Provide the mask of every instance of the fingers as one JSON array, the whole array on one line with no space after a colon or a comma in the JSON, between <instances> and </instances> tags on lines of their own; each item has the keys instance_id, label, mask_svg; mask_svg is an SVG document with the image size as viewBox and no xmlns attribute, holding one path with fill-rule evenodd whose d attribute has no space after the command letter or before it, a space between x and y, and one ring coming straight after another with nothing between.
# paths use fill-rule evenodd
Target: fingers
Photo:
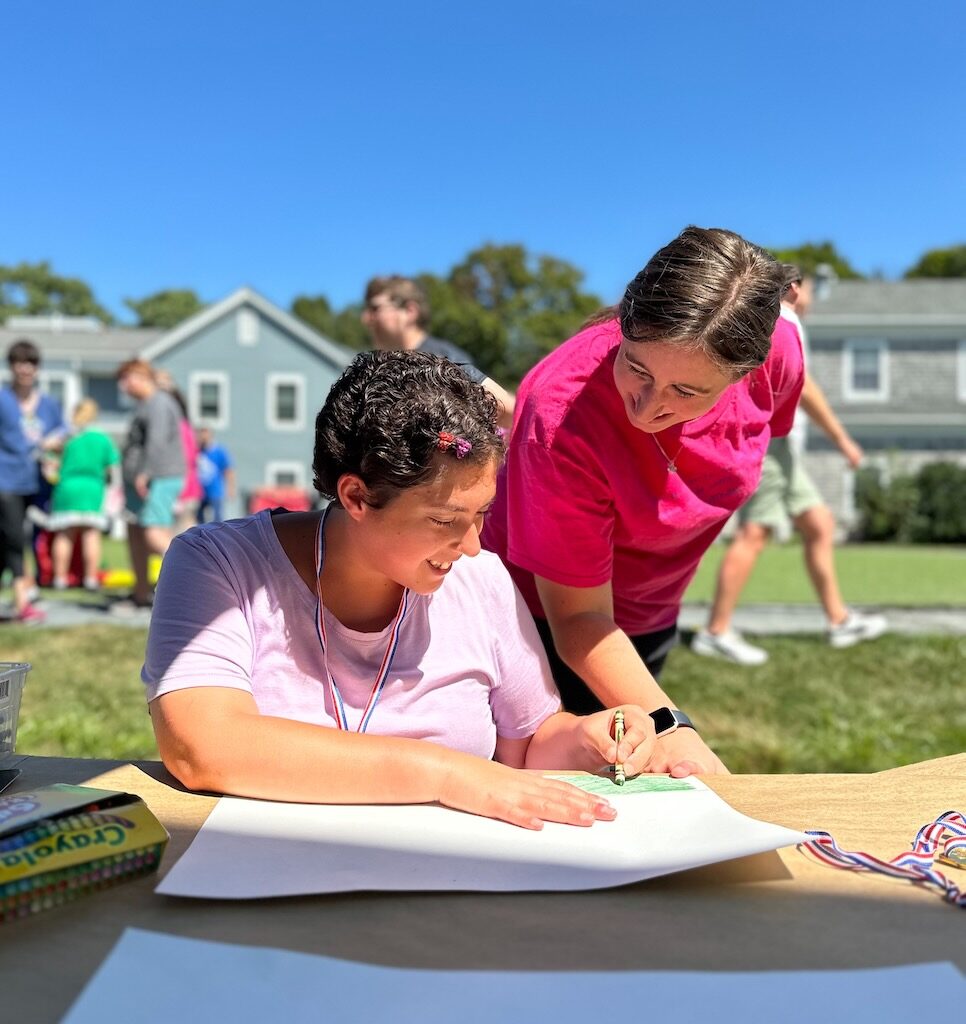
<instances>
[{"instance_id":1,"label":"fingers","mask_svg":"<svg viewBox=\"0 0 966 1024\"><path fill-rule=\"evenodd\" d=\"M525 778L516 791L506 792L499 804L488 811L488 815L528 829L540 830L547 821L584 827L588 827L598 820L614 820L617 811L605 800L569 784L537 777Z\"/></svg>"}]
</instances>

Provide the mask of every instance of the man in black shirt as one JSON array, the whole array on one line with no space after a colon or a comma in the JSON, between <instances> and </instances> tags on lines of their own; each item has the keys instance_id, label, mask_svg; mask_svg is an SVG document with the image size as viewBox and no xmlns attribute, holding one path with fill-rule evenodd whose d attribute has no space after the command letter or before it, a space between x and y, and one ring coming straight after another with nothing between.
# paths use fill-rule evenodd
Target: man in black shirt
<instances>
[{"instance_id":1,"label":"man in black shirt","mask_svg":"<svg viewBox=\"0 0 966 1024\"><path fill-rule=\"evenodd\" d=\"M469 354L451 342L430 336L426 329L429 319L429 305L425 293L416 281L398 275L374 277L367 285L362 320L370 335L375 349L382 351L402 350L411 351L415 350L444 357L459 365L470 379L481 384L495 396L501 407L499 424L509 429L512 423L515 400L513 396L474 365Z\"/></svg>"}]
</instances>

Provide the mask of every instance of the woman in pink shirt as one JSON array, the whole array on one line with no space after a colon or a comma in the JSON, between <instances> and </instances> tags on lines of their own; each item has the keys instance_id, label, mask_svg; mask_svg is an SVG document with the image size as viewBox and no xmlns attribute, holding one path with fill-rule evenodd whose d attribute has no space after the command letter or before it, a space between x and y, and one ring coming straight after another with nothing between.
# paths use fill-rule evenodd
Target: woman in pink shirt
<instances>
[{"instance_id":1,"label":"woman in pink shirt","mask_svg":"<svg viewBox=\"0 0 966 1024\"><path fill-rule=\"evenodd\" d=\"M659 738L646 770L680 775L726 770L655 680L674 641L681 598L702 557L729 517L755 491L769 439L789 432L803 381L802 352L796 336L778 321L782 274L773 258L730 231L691 227L657 253L627 287L623 300L537 365L521 384L507 459L482 543L501 556L535 616L566 708L579 714L626 702L639 705L653 717Z\"/></svg>"},{"instance_id":2,"label":"woman in pink shirt","mask_svg":"<svg viewBox=\"0 0 966 1024\"><path fill-rule=\"evenodd\" d=\"M530 615L498 557L480 550L479 531L493 499L503 448L495 399L448 361L417 353L360 354L333 387L316 421L314 484L332 502L324 512L263 511L249 518L196 527L172 541L160 575L142 674L159 748L166 767L188 787L269 799L329 803L411 803L431 801L535 829L548 820L583 825L615 815L608 803L572 786L515 768L593 768L624 759L627 771L640 770L651 753L654 729L640 707L623 708L628 729L619 751L611 734L611 711L580 718L560 711L560 701Z\"/></svg>"}]
</instances>

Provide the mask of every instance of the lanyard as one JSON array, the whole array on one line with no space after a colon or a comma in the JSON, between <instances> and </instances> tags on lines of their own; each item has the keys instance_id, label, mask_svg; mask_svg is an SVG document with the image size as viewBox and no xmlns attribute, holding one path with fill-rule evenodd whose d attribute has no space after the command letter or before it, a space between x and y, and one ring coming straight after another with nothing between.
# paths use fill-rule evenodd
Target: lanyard
<instances>
[{"instance_id":1,"label":"lanyard","mask_svg":"<svg viewBox=\"0 0 966 1024\"><path fill-rule=\"evenodd\" d=\"M855 871L868 871L914 882L934 890L947 902L955 906L966 908L966 891L936 868L935 863L942 863L957 867L963 865L966 852L966 816L954 811L947 811L920 829L909 851L887 861L865 853L842 850L828 832L816 831L805 833L815 838L799 846L802 851L809 853L827 865Z\"/></svg>"},{"instance_id":2,"label":"lanyard","mask_svg":"<svg viewBox=\"0 0 966 1024\"><path fill-rule=\"evenodd\" d=\"M323 667L339 730L349 730L343 699L328 665L327 654L328 643L324 620L324 609L322 597L321 576L324 557L324 525L330 509L330 504L321 516L315 542L317 602L316 624L322 655ZM411 598L409 589L405 587L391 627L387 647L356 732L365 733L388 677L399 642L402 623L409 609Z\"/></svg>"}]
</instances>

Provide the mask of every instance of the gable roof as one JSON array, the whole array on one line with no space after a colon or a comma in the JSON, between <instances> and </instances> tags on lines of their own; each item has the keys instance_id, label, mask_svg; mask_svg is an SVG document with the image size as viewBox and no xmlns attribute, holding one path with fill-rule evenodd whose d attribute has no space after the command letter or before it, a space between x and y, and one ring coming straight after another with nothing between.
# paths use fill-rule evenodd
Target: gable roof
<instances>
[{"instance_id":1,"label":"gable roof","mask_svg":"<svg viewBox=\"0 0 966 1024\"><path fill-rule=\"evenodd\" d=\"M853 324L887 324L919 326L966 325L966 279L915 279L900 281L866 281L846 280L832 282L827 298L816 298L807 317L807 327Z\"/></svg>"},{"instance_id":2,"label":"gable roof","mask_svg":"<svg viewBox=\"0 0 966 1024\"><path fill-rule=\"evenodd\" d=\"M128 359L136 357L145 345L151 345L163 332L158 329L107 326L91 318L45 317L11 317L0 328L0 353L5 353L11 344L22 339L28 339L36 344L45 363L82 360L86 363L95 362L115 366Z\"/></svg>"},{"instance_id":3,"label":"gable roof","mask_svg":"<svg viewBox=\"0 0 966 1024\"><path fill-rule=\"evenodd\" d=\"M264 317L295 337L322 358L337 367L342 368L348 365L354 357L354 352L318 333L302 321L283 310L249 287L241 287L221 301L206 308L165 333L141 352L141 357L150 361L167 352L230 313L245 305L250 305Z\"/></svg>"}]
</instances>

